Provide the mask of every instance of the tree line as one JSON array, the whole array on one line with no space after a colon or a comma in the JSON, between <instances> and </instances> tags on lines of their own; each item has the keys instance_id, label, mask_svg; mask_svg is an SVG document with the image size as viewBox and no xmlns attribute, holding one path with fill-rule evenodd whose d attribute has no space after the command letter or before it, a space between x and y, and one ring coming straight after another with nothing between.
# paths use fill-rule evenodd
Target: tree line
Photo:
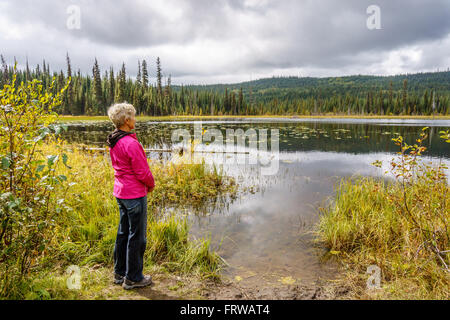
<instances>
[{"instance_id":1,"label":"tree line","mask_svg":"<svg viewBox=\"0 0 450 320\"><path fill-rule=\"evenodd\" d=\"M52 86L53 92L58 92L69 82L68 88L64 94L63 101L57 112L64 115L105 115L109 106L118 102L129 102L135 106L138 115L160 116L173 115L309 115L328 114L369 115L414 115L449 114L450 96L450 72L442 72L384 77L356 76L339 78L277 77L230 85L182 86L172 85L171 75L164 78L160 58L156 58L156 70L150 71L146 60L138 61L138 74L133 78L128 75L125 62L118 71L111 67L102 73L97 58L93 61L92 74L82 74L80 68L75 72L72 67L70 58L68 53L66 57L67 70L51 71L49 63L45 61L31 69L27 62L24 69L15 70L13 65L8 65L1 54L0 86L10 82L15 72L17 77L17 83L33 79L39 79L45 88Z\"/></svg>"}]
</instances>

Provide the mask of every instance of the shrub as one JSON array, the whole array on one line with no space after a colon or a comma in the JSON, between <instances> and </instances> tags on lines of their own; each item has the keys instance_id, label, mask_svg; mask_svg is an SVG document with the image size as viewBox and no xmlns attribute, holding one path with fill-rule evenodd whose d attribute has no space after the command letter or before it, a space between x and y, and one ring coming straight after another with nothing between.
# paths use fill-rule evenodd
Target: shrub
<instances>
[{"instance_id":1,"label":"shrub","mask_svg":"<svg viewBox=\"0 0 450 320\"><path fill-rule=\"evenodd\" d=\"M9 296L14 294L12 284L24 280L30 270L37 265L38 259L46 250L46 244L48 240L45 235L54 225L54 216L64 208L63 198L55 198L56 191L67 178L62 175L57 175L55 169L59 162L67 163L67 156L63 153L45 155L37 152L37 147L46 141L55 137L64 127L52 124L58 115L51 110L61 103L62 94L65 89L55 95L51 94L55 78L50 88L44 90L40 81L35 80L20 84L16 84L16 75L14 73L11 84L6 84L0 91L0 245L0 296Z\"/></svg>"}]
</instances>

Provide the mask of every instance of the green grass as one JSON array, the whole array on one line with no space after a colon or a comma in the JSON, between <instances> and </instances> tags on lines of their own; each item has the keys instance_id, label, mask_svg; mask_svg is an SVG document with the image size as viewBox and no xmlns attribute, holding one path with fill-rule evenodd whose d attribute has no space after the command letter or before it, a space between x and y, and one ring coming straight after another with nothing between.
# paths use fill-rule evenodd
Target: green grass
<instances>
[{"instance_id":1,"label":"green grass","mask_svg":"<svg viewBox=\"0 0 450 320\"><path fill-rule=\"evenodd\" d=\"M147 252L148 261L154 262L170 271L196 272L204 278L219 278L218 272L223 264L223 260L215 253L210 253L210 240L205 240L194 242L188 240L189 231L186 220L180 221L176 218L172 216L163 221L150 220L148 239L148 244L151 246Z\"/></svg>"},{"instance_id":2,"label":"green grass","mask_svg":"<svg viewBox=\"0 0 450 320\"><path fill-rule=\"evenodd\" d=\"M28 276L22 282L14 284L5 298L22 299L51 299L106 298L101 291L110 284L113 259L113 251L119 219L119 211L116 200L113 196L114 172L106 158L99 154L81 151L78 145L69 145L59 140L60 145L67 150L69 169L61 165L57 168L58 174L64 174L71 185L64 194L60 190L56 197L63 198L69 209L64 211L57 217L53 232L47 235L47 248ZM150 167L155 178L156 186L153 192L148 195L148 216L147 245L145 267L146 271L170 272L180 274L190 274L202 278L218 279L223 262L218 255L210 250L210 243L208 239L188 240L189 226L186 217L164 214L164 207L194 207L202 205L222 193L234 194L237 188L233 179L226 177L215 168L211 168L204 164L173 164L167 165L157 162L150 162ZM97 276L88 272L83 281L84 290L75 292L67 289L65 282L68 276L63 273L69 265L77 265L86 271L95 266L100 269ZM49 143L43 146L41 151L45 154L57 154L56 144Z\"/></svg>"},{"instance_id":3,"label":"green grass","mask_svg":"<svg viewBox=\"0 0 450 320\"><path fill-rule=\"evenodd\" d=\"M333 204L323 209L318 228L318 241L328 248L330 254L337 257L347 271L344 283L351 286L353 298L384 299L449 299L449 272L444 270L443 265L435 253L423 246L427 238L426 230L435 231L438 236L435 240L442 251L449 250L449 228L450 222L447 204L450 200L449 186L442 182L425 183L420 180L406 187L406 200L411 216L403 209L403 190L400 183L380 181L376 179L359 177L354 180L346 178L337 186L335 200ZM382 274L381 290L370 291L366 289L367 269L370 265L376 265L381 268ZM448 263L450 256L448 252L443 258Z\"/></svg>"}]
</instances>

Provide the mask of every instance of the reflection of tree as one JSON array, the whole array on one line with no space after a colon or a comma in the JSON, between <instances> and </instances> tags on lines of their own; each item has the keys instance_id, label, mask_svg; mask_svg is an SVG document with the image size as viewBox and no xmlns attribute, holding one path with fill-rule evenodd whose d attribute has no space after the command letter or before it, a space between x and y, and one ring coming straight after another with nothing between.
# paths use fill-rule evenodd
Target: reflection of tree
<instances>
[{"instance_id":1,"label":"reflection of tree","mask_svg":"<svg viewBox=\"0 0 450 320\"><path fill-rule=\"evenodd\" d=\"M244 132L250 129L267 129L269 135L271 129L280 129L280 151L326 151L355 153L384 152L397 152L391 140L397 133L403 136L409 144L413 144L420 127L397 126L387 126L368 124L350 124L310 122L312 123L227 123L213 124L207 123L203 124L203 129L220 129L226 139L226 128L237 130L242 128ZM184 128L190 131L193 137L194 125L190 123L183 124L155 123L146 124L142 123L137 125L137 134L139 139L144 146L155 147L171 147L171 135L174 129ZM112 125L106 122L91 124L71 125L64 136L68 141L101 145L105 142L107 134L114 129ZM450 157L450 153L447 146L434 133L435 129L439 132L448 128L437 128L431 127L430 132L427 154L433 156L441 156ZM310 139L301 139L306 135Z\"/></svg>"},{"instance_id":2,"label":"reflection of tree","mask_svg":"<svg viewBox=\"0 0 450 320\"><path fill-rule=\"evenodd\" d=\"M434 127L432 127L430 128L429 137L429 143L428 148L429 148L431 147L432 139L434 131Z\"/></svg>"}]
</instances>

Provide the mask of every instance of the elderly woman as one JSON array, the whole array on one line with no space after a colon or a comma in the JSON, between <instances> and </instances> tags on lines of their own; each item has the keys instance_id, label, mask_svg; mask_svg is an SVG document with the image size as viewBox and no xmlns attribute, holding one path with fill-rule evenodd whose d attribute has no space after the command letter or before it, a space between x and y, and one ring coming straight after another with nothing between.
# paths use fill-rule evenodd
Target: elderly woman
<instances>
[{"instance_id":1,"label":"elderly woman","mask_svg":"<svg viewBox=\"0 0 450 320\"><path fill-rule=\"evenodd\" d=\"M135 108L129 104L124 103L111 106L107 112L116 129L108 136L107 143L110 148L111 161L115 172L115 180L113 194L116 197L120 213L120 219L114 251L114 283L122 285L124 289L130 289L147 286L152 283L151 276L143 276L143 258L146 247L147 205L147 193L153 191L155 185L153 176L149 168L145 152L138 140L135 133L130 132L135 128Z\"/></svg>"}]
</instances>

